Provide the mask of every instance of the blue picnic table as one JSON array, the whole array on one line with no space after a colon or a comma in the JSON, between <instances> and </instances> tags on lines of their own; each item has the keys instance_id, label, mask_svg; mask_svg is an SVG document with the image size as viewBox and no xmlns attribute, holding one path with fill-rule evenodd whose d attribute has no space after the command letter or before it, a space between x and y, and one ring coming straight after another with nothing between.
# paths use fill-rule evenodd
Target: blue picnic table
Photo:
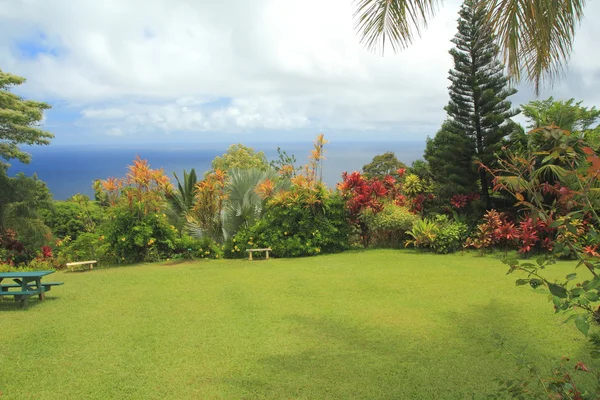
<instances>
[{"instance_id":1,"label":"blue picnic table","mask_svg":"<svg viewBox=\"0 0 600 400\"><path fill-rule=\"evenodd\" d=\"M4 296L13 296L15 301L20 301L22 308L26 306L30 296L37 295L42 302L45 298L45 293L49 291L53 286L62 285L64 282L42 282L42 278L55 272L53 269L48 271L14 272L6 272L0 273L0 299ZM12 283L3 283L4 279L12 279Z\"/></svg>"}]
</instances>

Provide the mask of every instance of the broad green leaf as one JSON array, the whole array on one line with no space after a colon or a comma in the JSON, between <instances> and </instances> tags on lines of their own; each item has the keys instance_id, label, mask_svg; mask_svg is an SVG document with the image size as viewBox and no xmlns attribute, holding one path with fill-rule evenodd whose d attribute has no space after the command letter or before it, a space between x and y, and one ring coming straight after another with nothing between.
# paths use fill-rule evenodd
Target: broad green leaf
<instances>
[{"instance_id":1,"label":"broad green leaf","mask_svg":"<svg viewBox=\"0 0 600 400\"><path fill-rule=\"evenodd\" d=\"M588 300L593 302L598 301L598 294L595 292L587 292L585 295L585 296Z\"/></svg>"},{"instance_id":2,"label":"broad green leaf","mask_svg":"<svg viewBox=\"0 0 600 400\"><path fill-rule=\"evenodd\" d=\"M527 279L519 279L517 280L516 281L516 285L519 286L528 284L530 281Z\"/></svg>"},{"instance_id":3,"label":"broad green leaf","mask_svg":"<svg viewBox=\"0 0 600 400\"><path fill-rule=\"evenodd\" d=\"M589 331L589 322L586 315L578 315L575 319L575 324L578 329L585 335L587 336Z\"/></svg>"},{"instance_id":4,"label":"broad green leaf","mask_svg":"<svg viewBox=\"0 0 600 400\"><path fill-rule=\"evenodd\" d=\"M578 276L577 275L576 273L571 273L567 275L566 278L569 281L574 279Z\"/></svg>"},{"instance_id":5,"label":"broad green leaf","mask_svg":"<svg viewBox=\"0 0 600 400\"><path fill-rule=\"evenodd\" d=\"M559 285L552 283L548 283L548 287L550 291L553 295L558 297L561 298L567 298L568 296L566 288L560 285Z\"/></svg>"}]
</instances>

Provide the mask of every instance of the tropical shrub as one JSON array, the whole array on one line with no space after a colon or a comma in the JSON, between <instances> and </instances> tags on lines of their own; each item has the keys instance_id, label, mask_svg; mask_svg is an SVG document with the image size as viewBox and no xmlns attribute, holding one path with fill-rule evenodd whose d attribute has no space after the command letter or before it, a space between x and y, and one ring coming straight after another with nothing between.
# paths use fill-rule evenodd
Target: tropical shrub
<instances>
[{"instance_id":1,"label":"tropical shrub","mask_svg":"<svg viewBox=\"0 0 600 400\"><path fill-rule=\"evenodd\" d=\"M394 203L385 203L383 211L376 213L371 210L365 210L360 217L366 225L371 236L372 245L380 247L396 247L401 246L403 241L407 236L406 231L411 229L415 221L420 219L418 215L411 213L407 207L401 206Z\"/></svg>"},{"instance_id":2,"label":"tropical shrub","mask_svg":"<svg viewBox=\"0 0 600 400\"><path fill-rule=\"evenodd\" d=\"M207 236L198 239L184 234L175 240L172 258L175 259L198 259L211 258L211 259L223 257L223 251L222 246L209 237Z\"/></svg>"},{"instance_id":3,"label":"tropical shrub","mask_svg":"<svg viewBox=\"0 0 600 400\"><path fill-rule=\"evenodd\" d=\"M108 242L104 240L104 236L97 233L85 232L78 235L76 239L72 240L70 235L61 240L57 240L56 247L57 258L62 266L69 262L73 262L91 260L95 260L101 263L112 263L116 262L116 257L109 257L110 252L109 248L110 246Z\"/></svg>"},{"instance_id":4,"label":"tropical shrub","mask_svg":"<svg viewBox=\"0 0 600 400\"><path fill-rule=\"evenodd\" d=\"M175 248L176 230L174 226L170 224L165 214L155 213L138 215L125 207L117 206L110 210L109 220L98 229L109 248L108 256L120 263L134 263L144 261L157 261L163 259L170 258Z\"/></svg>"},{"instance_id":5,"label":"tropical shrub","mask_svg":"<svg viewBox=\"0 0 600 400\"><path fill-rule=\"evenodd\" d=\"M54 236L61 239L68 236L74 241L80 233L89 232L93 232L97 226L105 220L106 215L103 209L97 204L89 201L89 197L80 195L73 197L67 201L57 201L53 203L51 208L40 211L46 225L50 227Z\"/></svg>"},{"instance_id":6,"label":"tropical shrub","mask_svg":"<svg viewBox=\"0 0 600 400\"><path fill-rule=\"evenodd\" d=\"M439 253L449 253L459 250L462 246L468 234L468 226L461 222L451 220L445 215L437 215L432 219L420 219L414 222L412 229L406 232L412 239L407 241L406 245L412 245L416 248L423 249L429 249Z\"/></svg>"},{"instance_id":7,"label":"tropical shrub","mask_svg":"<svg viewBox=\"0 0 600 400\"><path fill-rule=\"evenodd\" d=\"M295 257L316 255L322 253L331 253L343 251L349 248L350 227L347 222L347 216L343 199L338 194L330 194L322 187L318 190L306 190L295 188L285 194L280 195L268 202L265 215L252 226L238 232L225 246L224 256L230 258L241 258L247 255L245 250L249 248L271 248L274 257Z\"/></svg>"}]
</instances>

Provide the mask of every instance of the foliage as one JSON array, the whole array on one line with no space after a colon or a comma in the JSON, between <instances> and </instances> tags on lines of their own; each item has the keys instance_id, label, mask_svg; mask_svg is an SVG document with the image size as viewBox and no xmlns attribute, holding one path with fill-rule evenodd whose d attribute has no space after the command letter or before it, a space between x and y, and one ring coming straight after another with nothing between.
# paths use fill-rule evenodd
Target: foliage
<instances>
[{"instance_id":1,"label":"foliage","mask_svg":"<svg viewBox=\"0 0 600 400\"><path fill-rule=\"evenodd\" d=\"M587 400L597 399L600 394L597 390L592 393L584 389L585 375L591 375L592 371L582 361L576 362L567 357L563 357L558 365L553 367L546 373L535 364L527 359L523 351L516 352L510 349L501 335L494 333L493 337L499 350L512 357L515 361L519 374L517 378L503 379L498 379L498 389L495 394L487 397L491 399L504 399L508 397L522 399L537 399L541 398ZM597 388L600 388L600 375L596 375L595 379Z\"/></svg>"},{"instance_id":2,"label":"foliage","mask_svg":"<svg viewBox=\"0 0 600 400\"><path fill-rule=\"evenodd\" d=\"M183 185L176 173L173 174L177 183L177 190L170 191L167 195L168 205L168 214L171 220L180 233L187 220L187 215L193 208L196 191L197 177L194 167L188 174L186 170L183 171Z\"/></svg>"},{"instance_id":3,"label":"foliage","mask_svg":"<svg viewBox=\"0 0 600 400\"><path fill-rule=\"evenodd\" d=\"M365 214L368 210L371 215L381 212L384 207L384 199L390 194L390 190L396 182L391 176L388 182L392 184L387 186L382 182L377 179L365 179L360 173L356 172L349 174L345 172L342 175L342 182L338 184L338 190L346 201L346 207L349 213L349 221L359 230L362 243L364 247L368 247L370 243L370 238L369 227L365 220L361 220L361 215ZM399 205L404 205L404 199L402 196L395 199Z\"/></svg>"},{"instance_id":4,"label":"foliage","mask_svg":"<svg viewBox=\"0 0 600 400\"><path fill-rule=\"evenodd\" d=\"M184 234L175 240L174 249L172 259L217 259L223 257L223 251L222 246L207 236L198 239Z\"/></svg>"},{"instance_id":5,"label":"foliage","mask_svg":"<svg viewBox=\"0 0 600 400\"><path fill-rule=\"evenodd\" d=\"M504 67L498 60L498 47L495 43L493 32L486 17L485 10L479 6L478 1L465 0L459 14L458 32L452 42L457 46L450 50L454 63L454 68L450 72L449 103L445 108L449 117L441 132L446 137L432 141L429 150L429 158L442 167L438 172L434 164L431 169L438 174L449 174L441 179L447 185L453 185L457 175L463 177L455 183L462 184L457 192L468 193L476 188L476 182L464 182L468 177L473 178L473 162L478 161L492 168L496 165L496 154L501 148L505 138L513 129L509 119L519 112L511 110L511 102L506 99L517 91L508 87L508 81L503 72ZM487 209L491 208L490 188L491 176L483 169L479 169L478 183L482 201ZM448 157L452 152L458 155L457 165L454 157ZM455 170L460 166L462 172Z\"/></svg>"},{"instance_id":6,"label":"foliage","mask_svg":"<svg viewBox=\"0 0 600 400\"><path fill-rule=\"evenodd\" d=\"M365 210L360 216L361 221L365 223L371 236L371 244L377 247L397 247L401 246L403 241L406 237L406 231L412 228L414 222L419 220L419 216L409 211L408 207L400 206L394 203L385 203L381 212L376 213L369 209Z\"/></svg>"},{"instance_id":7,"label":"foliage","mask_svg":"<svg viewBox=\"0 0 600 400\"><path fill-rule=\"evenodd\" d=\"M440 214L431 219L419 219L414 222L412 228L405 233L413 239L406 241L406 246L410 245L420 249L431 249L438 253L448 253L456 251L460 249L468 233L468 228L466 224L456 221L451 221L446 215Z\"/></svg>"},{"instance_id":8,"label":"foliage","mask_svg":"<svg viewBox=\"0 0 600 400\"><path fill-rule=\"evenodd\" d=\"M270 192L277 192L288 188L289 181L278 177L274 171L270 169L264 171L256 168L244 170L234 169L229 171L225 187L225 192L226 200L223 212L223 229L224 239L227 240L235 235L240 229L249 227L262 216L264 207L264 198L260 195L271 195L272 193L267 194L261 191L268 186Z\"/></svg>"},{"instance_id":9,"label":"foliage","mask_svg":"<svg viewBox=\"0 0 600 400\"><path fill-rule=\"evenodd\" d=\"M212 162L212 169L211 173L219 171L227 171L232 168L245 169L257 168L265 171L269 165L265 156L262 151L257 152L252 148L245 146L240 143L230 145L225 153L221 157L217 156Z\"/></svg>"},{"instance_id":10,"label":"foliage","mask_svg":"<svg viewBox=\"0 0 600 400\"><path fill-rule=\"evenodd\" d=\"M192 209L187 215L187 221L186 230L194 237L199 238L207 236L218 242L222 242L223 238L223 223L222 216L224 209L226 197L225 186L227 176L225 171L217 170L206 174L204 179L196 184L194 203Z\"/></svg>"},{"instance_id":11,"label":"foliage","mask_svg":"<svg viewBox=\"0 0 600 400\"><path fill-rule=\"evenodd\" d=\"M483 8L484 17L490 21L490 28L499 45L510 76L515 82L519 81L523 73L532 84L537 95L544 81L552 82L563 70L572 50L575 29L583 18L584 0L565 1L545 0L482 0L471 2L475 6ZM434 15L440 0L361 0L356 3L355 26L367 47L374 49L381 43L383 47L389 43L394 50L408 46L412 42L415 35L420 35L421 30Z\"/></svg>"},{"instance_id":12,"label":"foliage","mask_svg":"<svg viewBox=\"0 0 600 400\"><path fill-rule=\"evenodd\" d=\"M299 173L291 179L291 186L287 189L283 187L277 188L274 181L266 179L256 186L254 192L266 200L266 208L263 216L252 225L242 229L225 244L225 257L244 257L246 248L261 247L271 247L275 257L295 257L342 251L349 247L350 228L346 220L347 216L344 200L337 194L332 194L326 190L321 180L323 148L327 142L321 133L315 141L309 164L300 169Z\"/></svg>"},{"instance_id":13,"label":"foliage","mask_svg":"<svg viewBox=\"0 0 600 400\"><path fill-rule=\"evenodd\" d=\"M102 192L110 207L108 211L108 219L98 230L107 246L106 255L119 263L128 263L144 261L154 261L170 257L174 247L174 242L176 235L176 228L170 224L163 211L166 207L166 196L172 192L172 185L162 169L151 169L148 162L137 157L129 168L125 179L110 178L100 182Z\"/></svg>"},{"instance_id":14,"label":"foliage","mask_svg":"<svg viewBox=\"0 0 600 400\"><path fill-rule=\"evenodd\" d=\"M292 186L290 191L281 194L268 201L265 213L254 225L242 230L227 243L225 249L225 257L232 258L245 257L247 248L271 248L274 257L296 257L339 252L349 248L350 227L347 223L347 215L343 199L338 194L330 194L321 186L310 188Z\"/></svg>"},{"instance_id":15,"label":"foliage","mask_svg":"<svg viewBox=\"0 0 600 400\"><path fill-rule=\"evenodd\" d=\"M90 260L95 260L101 263L112 263L117 261L115 256L109 256L110 252L110 243L104 240L105 236L92 232L80 232L74 240L69 235L64 238L56 241L57 258L60 265L64 265L69 262L85 261Z\"/></svg>"},{"instance_id":16,"label":"foliage","mask_svg":"<svg viewBox=\"0 0 600 400\"><path fill-rule=\"evenodd\" d=\"M31 158L29 154L19 149L18 145L48 145L54 136L38 127L43 118L43 112L51 107L45 103L24 99L9 91L12 87L23 84L25 79L0 70L0 169L9 166L2 159L8 161L15 159L22 163L29 163Z\"/></svg>"},{"instance_id":17,"label":"foliage","mask_svg":"<svg viewBox=\"0 0 600 400\"><path fill-rule=\"evenodd\" d=\"M597 273L600 263L600 254L596 251L597 245L585 245L588 240L596 241L600 219L597 212L600 207L600 157L582 138L554 126L536 129L551 139L545 147L558 143L556 147L521 155L507 151L498 169L488 171L494 176L495 189L511 194L516 201L516 206L526 212L532 220L556 230L556 242L552 247L551 257L541 257L532 262L523 262L514 258L508 258L504 261L509 267L509 273L522 272L526 277L517 279L516 284L532 287L539 292L547 294L557 312L570 314L567 321L573 321L576 327L588 338L593 358L600 358L600 335L597 324L600 313L600 278ZM572 256L583 269L579 272L569 272L564 279L557 280L548 274L549 267L554 264L556 257ZM594 392L600 390L599 385Z\"/></svg>"},{"instance_id":18,"label":"foliage","mask_svg":"<svg viewBox=\"0 0 600 400\"><path fill-rule=\"evenodd\" d=\"M280 147L277 147L278 158L276 160L272 160L269 164L270 168L277 172L280 175L285 178L290 179L294 177L300 168L296 166L296 159L294 155L288 155L286 151L281 149Z\"/></svg>"},{"instance_id":19,"label":"foliage","mask_svg":"<svg viewBox=\"0 0 600 400\"><path fill-rule=\"evenodd\" d=\"M478 225L472 237L468 238L465 243L465 247L472 247L481 250L482 254L487 249L493 247L499 247L507 250L516 245L520 253L529 253L534 250L543 251L551 251L555 244L556 234L556 230L539 219L534 219L525 213L518 221L511 221L504 213L500 213L495 210L489 210L484 217L484 221Z\"/></svg>"},{"instance_id":20,"label":"foliage","mask_svg":"<svg viewBox=\"0 0 600 400\"><path fill-rule=\"evenodd\" d=\"M391 152L386 152L380 155L376 155L369 164L364 165L362 169L363 175L367 178L376 178L383 179L385 176L390 175L396 179L401 178L397 172L400 169L407 169L406 165L397 159L395 153Z\"/></svg>"},{"instance_id":21,"label":"foliage","mask_svg":"<svg viewBox=\"0 0 600 400\"><path fill-rule=\"evenodd\" d=\"M119 204L127 208L132 212L136 213L141 216L160 211L164 208L166 195L171 193L173 189L169 179L165 174L163 169L151 169L147 160L142 160L138 155L133 161L132 165L128 166L128 172L125 178L109 178L105 180L95 182L94 185L100 192L95 197L103 199L111 206L115 206Z\"/></svg>"},{"instance_id":22,"label":"foliage","mask_svg":"<svg viewBox=\"0 0 600 400\"><path fill-rule=\"evenodd\" d=\"M77 239L79 234L87 232L94 232L97 226L103 222L106 218L105 212L96 202L91 202L87 196L77 195L65 201L55 201L52 205L50 209L42 209L40 213L46 225L50 227L54 236L61 239L68 236L73 240Z\"/></svg>"},{"instance_id":23,"label":"foliage","mask_svg":"<svg viewBox=\"0 0 600 400\"><path fill-rule=\"evenodd\" d=\"M365 210L359 217L367 226L371 239L371 244L376 247L400 247L406 236L406 231L412 228L414 222L419 219L418 215L411 213L407 207L400 206L394 203L385 203L382 211L377 213L370 209Z\"/></svg>"},{"instance_id":24,"label":"foliage","mask_svg":"<svg viewBox=\"0 0 600 400\"><path fill-rule=\"evenodd\" d=\"M10 235L24 247L26 251L19 251L19 263L26 262L33 258L35 250L48 243L51 231L44 223L41 217L41 210L51 207L51 195L46 185L35 176L28 177L21 173L13 177L7 177L5 168L0 165L0 235L7 234L10 230Z\"/></svg>"},{"instance_id":25,"label":"foliage","mask_svg":"<svg viewBox=\"0 0 600 400\"><path fill-rule=\"evenodd\" d=\"M478 173L475 165L473 161L473 157L475 153L475 146L474 141L467 136L466 131L458 129L447 120L442 126L433 139L427 138L424 157L428 164L435 182L438 196L443 199L447 199L457 193L465 193L474 192L479 190L477 185Z\"/></svg>"},{"instance_id":26,"label":"foliage","mask_svg":"<svg viewBox=\"0 0 600 400\"><path fill-rule=\"evenodd\" d=\"M528 124L527 128L530 130L554 125L566 131L575 132L584 132L593 129L597 126L600 119L600 111L594 107L589 108L581 105L582 101L577 102L572 98L566 101L558 101L551 97L545 100L538 100L532 101L522 106L523 115L528 119Z\"/></svg>"},{"instance_id":27,"label":"foliage","mask_svg":"<svg viewBox=\"0 0 600 400\"><path fill-rule=\"evenodd\" d=\"M127 207L117 206L110 209L109 219L99 230L109 248L108 256L118 263L132 263L144 261L156 261L170 257L175 247L176 229L169 222L165 214L157 213L139 215L130 211Z\"/></svg>"}]
</instances>

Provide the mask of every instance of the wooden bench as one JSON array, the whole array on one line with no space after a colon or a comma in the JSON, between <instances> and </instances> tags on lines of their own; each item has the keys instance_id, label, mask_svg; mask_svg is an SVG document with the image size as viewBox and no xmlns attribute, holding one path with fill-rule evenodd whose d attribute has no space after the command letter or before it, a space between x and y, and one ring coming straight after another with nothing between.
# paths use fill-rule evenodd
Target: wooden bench
<instances>
[{"instance_id":1,"label":"wooden bench","mask_svg":"<svg viewBox=\"0 0 600 400\"><path fill-rule=\"evenodd\" d=\"M69 271L74 271L74 267L79 266L88 266L88 269L92 270L95 263L96 265L97 261L93 260L89 260L91 261L86 261L74 262L66 263L66 265Z\"/></svg>"},{"instance_id":2,"label":"wooden bench","mask_svg":"<svg viewBox=\"0 0 600 400\"><path fill-rule=\"evenodd\" d=\"M271 248L264 248L260 249L249 249L245 250L249 253L249 260L253 260L252 254L254 253L252 252L266 252L266 259L269 259L269 251L273 251L272 250Z\"/></svg>"}]
</instances>

